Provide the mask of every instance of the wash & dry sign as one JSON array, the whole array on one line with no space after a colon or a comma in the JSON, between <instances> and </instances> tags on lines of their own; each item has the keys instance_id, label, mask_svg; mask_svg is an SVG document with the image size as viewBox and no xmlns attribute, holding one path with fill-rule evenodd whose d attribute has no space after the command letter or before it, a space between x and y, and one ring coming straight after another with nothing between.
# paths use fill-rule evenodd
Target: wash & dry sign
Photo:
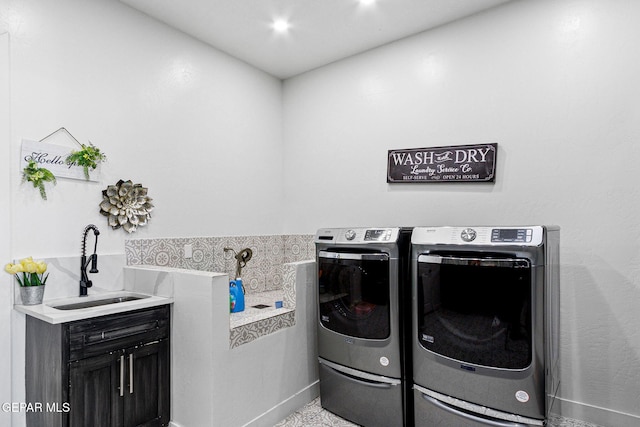
<instances>
[{"instance_id":1,"label":"wash & dry sign","mask_svg":"<svg viewBox=\"0 0 640 427\"><path fill-rule=\"evenodd\" d=\"M387 183L438 182L493 182L495 178L497 150L497 143L410 149L388 150L388 166Z\"/></svg>"}]
</instances>

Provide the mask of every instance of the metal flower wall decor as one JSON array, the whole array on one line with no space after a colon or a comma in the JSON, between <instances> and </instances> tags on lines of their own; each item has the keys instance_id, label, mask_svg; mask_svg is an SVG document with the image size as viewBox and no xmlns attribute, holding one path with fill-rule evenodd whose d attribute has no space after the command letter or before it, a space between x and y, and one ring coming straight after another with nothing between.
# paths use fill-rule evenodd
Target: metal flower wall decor
<instances>
[{"instance_id":1,"label":"metal flower wall decor","mask_svg":"<svg viewBox=\"0 0 640 427\"><path fill-rule=\"evenodd\" d=\"M108 225L115 229L122 228L129 233L136 231L137 227L146 225L151 217L149 213L153 210L154 206L151 202L152 199L147 196L148 189L139 184L133 184L131 180L126 181L120 180L114 185L109 185L106 189L102 191L103 196L103 200L100 204L100 213L108 217Z\"/></svg>"}]
</instances>

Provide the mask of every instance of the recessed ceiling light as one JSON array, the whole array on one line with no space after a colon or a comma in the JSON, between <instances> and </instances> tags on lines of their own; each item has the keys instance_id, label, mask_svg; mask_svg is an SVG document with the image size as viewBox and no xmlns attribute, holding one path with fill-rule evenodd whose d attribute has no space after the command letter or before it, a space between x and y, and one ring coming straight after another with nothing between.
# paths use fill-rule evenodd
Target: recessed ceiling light
<instances>
[{"instance_id":1,"label":"recessed ceiling light","mask_svg":"<svg viewBox=\"0 0 640 427\"><path fill-rule=\"evenodd\" d=\"M274 21L272 26L275 31L278 32L282 33L287 32L290 27L290 26L289 22L285 19L278 19Z\"/></svg>"},{"instance_id":2,"label":"recessed ceiling light","mask_svg":"<svg viewBox=\"0 0 640 427\"><path fill-rule=\"evenodd\" d=\"M377 0L359 0L360 4L365 5L372 5Z\"/></svg>"}]
</instances>

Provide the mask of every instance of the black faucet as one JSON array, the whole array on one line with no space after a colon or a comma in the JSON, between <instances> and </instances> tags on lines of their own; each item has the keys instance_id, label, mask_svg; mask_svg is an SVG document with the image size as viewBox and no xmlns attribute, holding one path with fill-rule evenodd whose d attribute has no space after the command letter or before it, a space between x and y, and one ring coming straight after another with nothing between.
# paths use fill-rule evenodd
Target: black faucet
<instances>
[{"instance_id":1,"label":"black faucet","mask_svg":"<svg viewBox=\"0 0 640 427\"><path fill-rule=\"evenodd\" d=\"M86 270L91 261L91 268L89 273L98 273L97 264L97 246L98 236L100 233L97 227L90 223L84 230L83 235L81 265L80 288L80 296L88 296L87 289L92 286L92 281L88 279L88 276ZM89 230L93 230L95 241L94 252L87 261L86 250L86 241Z\"/></svg>"}]
</instances>

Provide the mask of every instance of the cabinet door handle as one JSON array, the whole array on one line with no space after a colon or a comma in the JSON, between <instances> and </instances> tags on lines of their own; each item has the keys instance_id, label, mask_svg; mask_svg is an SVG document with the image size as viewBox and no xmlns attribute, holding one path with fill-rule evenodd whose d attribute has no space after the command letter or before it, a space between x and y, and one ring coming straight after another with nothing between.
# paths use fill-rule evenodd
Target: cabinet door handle
<instances>
[{"instance_id":1,"label":"cabinet door handle","mask_svg":"<svg viewBox=\"0 0 640 427\"><path fill-rule=\"evenodd\" d=\"M129 391L131 395L134 391L134 358L133 354L129 354Z\"/></svg>"},{"instance_id":2,"label":"cabinet door handle","mask_svg":"<svg viewBox=\"0 0 640 427\"><path fill-rule=\"evenodd\" d=\"M124 355L121 355L120 360L120 397L124 396L124 373L125 369L124 360Z\"/></svg>"}]
</instances>

